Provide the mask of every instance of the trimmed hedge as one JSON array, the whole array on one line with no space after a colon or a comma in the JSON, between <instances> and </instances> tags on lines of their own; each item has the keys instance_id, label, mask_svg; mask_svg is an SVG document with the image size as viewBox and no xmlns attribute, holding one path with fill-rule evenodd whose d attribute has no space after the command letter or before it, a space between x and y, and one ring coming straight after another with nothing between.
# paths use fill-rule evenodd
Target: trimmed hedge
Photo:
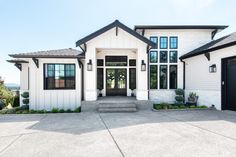
<instances>
[{"instance_id":1,"label":"trimmed hedge","mask_svg":"<svg viewBox=\"0 0 236 157\"><path fill-rule=\"evenodd\" d=\"M196 109L203 108L207 108L209 107L202 105L204 106L189 106L183 105L169 104L164 103L160 104L153 104L153 108L157 110L173 109L184 109L193 108L191 109L196 108Z\"/></svg>"}]
</instances>

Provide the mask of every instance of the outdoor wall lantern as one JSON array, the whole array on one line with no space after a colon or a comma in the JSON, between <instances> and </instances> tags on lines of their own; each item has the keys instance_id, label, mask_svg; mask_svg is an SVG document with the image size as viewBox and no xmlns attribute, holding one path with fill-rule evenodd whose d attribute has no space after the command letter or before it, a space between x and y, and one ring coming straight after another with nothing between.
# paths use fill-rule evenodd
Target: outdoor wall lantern
<instances>
[{"instance_id":1,"label":"outdoor wall lantern","mask_svg":"<svg viewBox=\"0 0 236 157\"><path fill-rule=\"evenodd\" d=\"M209 72L212 73L216 73L217 70L216 65L217 64L211 64L213 65L209 66Z\"/></svg>"},{"instance_id":2,"label":"outdoor wall lantern","mask_svg":"<svg viewBox=\"0 0 236 157\"><path fill-rule=\"evenodd\" d=\"M144 60L142 60L141 67L141 71L146 71L146 63L145 65Z\"/></svg>"},{"instance_id":3,"label":"outdoor wall lantern","mask_svg":"<svg viewBox=\"0 0 236 157\"><path fill-rule=\"evenodd\" d=\"M89 61L87 64L87 71L92 71L92 60L90 58Z\"/></svg>"}]
</instances>

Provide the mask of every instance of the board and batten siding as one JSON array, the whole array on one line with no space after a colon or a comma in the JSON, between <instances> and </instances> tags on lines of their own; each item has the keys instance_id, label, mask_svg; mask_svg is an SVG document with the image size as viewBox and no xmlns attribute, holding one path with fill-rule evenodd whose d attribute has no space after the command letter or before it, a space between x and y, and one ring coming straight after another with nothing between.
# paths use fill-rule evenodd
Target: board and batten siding
<instances>
[{"instance_id":1,"label":"board and batten siding","mask_svg":"<svg viewBox=\"0 0 236 157\"><path fill-rule=\"evenodd\" d=\"M144 35L146 38L150 38L152 36L157 36L158 38L158 48L160 44L160 38L161 36L168 37L168 49L161 49L163 51L167 50L169 51L173 49L169 49L169 37L174 36L178 37L178 49L177 47L178 54L178 58L181 56L205 44L211 41L211 32L215 30L208 29L210 30L200 29L167 29L163 30L157 29L146 29ZM149 99L155 102L160 103L166 102L167 103L174 103L175 101L175 90L171 89L150 89L149 95ZM178 84L178 88L183 88L183 63L178 59L178 65L177 63L178 68L177 79ZM160 50L160 49L158 49L158 55ZM169 72L169 66L168 68L168 74ZM168 85L169 83L169 78L168 80ZM168 52L168 57L169 57L169 53ZM158 81L159 83L159 79L158 77ZM158 58L160 57L159 55Z\"/></svg>"},{"instance_id":2,"label":"board and batten siding","mask_svg":"<svg viewBox=\"0 0 236 157\"><path fill-rule=\"evenodd\" d=\"M221 49L210 53L210 61L208 61L206 57L203 55L201 55L190 58L184 60L186 63L186 99L187 99L189 92L196 92L199 97L198 104L200 105L204 105L209 106L213 105L219 110L221 110L221 62L223 58L227 58L229 57L236 56L236 46L232 46L230 47ZM212 64L216 64L217 69L217 73L211 73L209 72L209 68Z\"/></svg>"},{"instance_id":3,"label":"board and batten siding","mask_svg":"<svg viewBox=\"0 0 236 157\"><path fill-rule=\"evenodd\" d=\"M24 66L22 67L21 78L21 94L23 91L27 91L25 87L26 87L27 81L26 77L28 76L25 71L29 68L29 95L30 104L29 102L30 109L39 110L51 110L52 108L67 109L72 109L72 110L80 106L81 104L81 70L78 64L78 63L77 59L52 59L54 58L46 59L40 59L39 57L39 68L37 68L35 64L32 60L33 59L28 59L29 63L28 62L29 66ZM75 64L76 69L75 72L76 88L74 89L66 89L48 90L44 90L44 73L43 64L47 64L45 63L71 64Z\"/></svg>"},{"instance_id":4,"label":"board and batten siding","mask_svg":"<svg viewBox=\"0 0 236 157\"><path fill-rule=\"evenodd\" d=\"M136 50L136 62L137 74L136 82L137 80L136 92L136 96L137 100L148 100L147 74L147 70L145 71L141 71L141 63L143 59L146 64L147 64L147 44L135 37L131 35L122 29L118 27L118 33L116 37L116 28L113 28L87 42L87 49L85 59L85 69L87 69L87 64L91 58L93 65L93 70L91 71L85 71L85 85L84 83L85 91L85 100L90 101L98 100L97 99L97 84L96 79L97 81L96 70L96 63L97 55L96 55L98 50L105 50L109 51L110 50L114 52L114 55L120 55L119 53L120 51L122 55L122 51L129 50ZM120 50L115 52L113 50Z\"/></svg>"}]
</instances>

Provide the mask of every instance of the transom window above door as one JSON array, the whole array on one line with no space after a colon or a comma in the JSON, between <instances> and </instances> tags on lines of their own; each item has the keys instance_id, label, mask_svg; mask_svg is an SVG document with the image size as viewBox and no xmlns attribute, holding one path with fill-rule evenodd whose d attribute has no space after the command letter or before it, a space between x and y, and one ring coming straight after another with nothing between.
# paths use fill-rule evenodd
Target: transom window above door
<instances>
[{"instance_id":1,"label":"transom window above door","mask_svg":"<svg viewBox=\"0 0 236 157\"><path fill-rule=\"evenodd\" d=\"M127 56L106 56L105 59L105 65L108 66L127 66Z\"/></svg>"}]
</instances>

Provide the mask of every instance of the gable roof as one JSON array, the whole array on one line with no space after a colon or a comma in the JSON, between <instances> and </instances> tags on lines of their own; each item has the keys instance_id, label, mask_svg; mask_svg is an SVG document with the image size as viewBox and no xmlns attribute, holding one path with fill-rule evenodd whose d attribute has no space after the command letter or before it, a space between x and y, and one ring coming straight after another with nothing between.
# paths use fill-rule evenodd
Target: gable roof
<instances>
[{"instance_id":1,"label":"gable roof","mask_svg":"<svg viewBox=\"0 0 236 157\"><path fill-rule=\"evenodd\" d=\"M136 25L134 28L134 30L141 29L224 29L228 27L229 26L223 25Z\"/></svg>"},{"instance_id":2,"label":"gable roof","mask_svg":"<svg viewBox=\"0 0 236 157\"><path fill-rule=\"evenodd\" d=\"M181 60L184 59L199 55L210 52L224 48L231 46L236 45L236 32L233 33L218 39L210 42L190 52L180 57Z\"/></svg>"},{"instance_id":3,"label":"gable roof","mask_svg":"<svg viewBox=\"0 0 236 157\"><path fill-rule=\"evenodd\" d=\"M17 58L34 58L32 57L39 58L84 58L84 53L82 53L82 52L75 49L69 48L67 49L50 50L45 51L41 51L26 53L13 54L9 54L10 57Z\"/></svg>"},{"instance_id":4,"label":"gable roof","mask_svg":"<svg viewBox=\"0 0 236 157\"><path fill-rule=\"evenodd\" d=\"M81 39L76 42L76 47L81 45L98 36L111 29L115 27L119 27L120 28L137 38L151 46L155 46L155 43L154 43L148 39L141 35L135 31L131 29L117 20L115 20L115 21L108 25L89 35Z\"/></svg>"}]
</instances>

